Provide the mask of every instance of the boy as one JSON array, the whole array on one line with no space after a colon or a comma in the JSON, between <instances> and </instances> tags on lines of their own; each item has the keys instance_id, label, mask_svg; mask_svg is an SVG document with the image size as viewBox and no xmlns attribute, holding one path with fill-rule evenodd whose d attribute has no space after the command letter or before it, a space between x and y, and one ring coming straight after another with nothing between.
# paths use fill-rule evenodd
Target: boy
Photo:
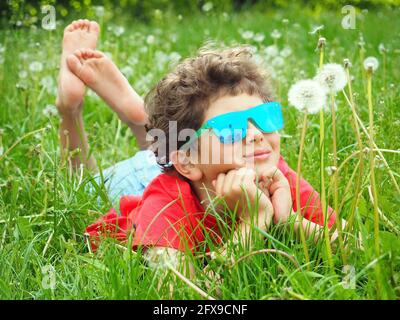
<instances>
[{"instance_id":1,"label":"boy","mask_svg":"<svg viewBox=\"0 0 400 320\"><path fill-rule=\"evenodd\" d=\"M223 241L218 227L217 216L205 212L212 203L209 195L222 198L230 209L237 212L239 218L233 222L236 240L245 242L253 226L266 231L271 223L284 223L292 218L296 220L295 231L302 222L307 235L322 229L324 221L318 195L305 180L301 180L300 191L301 199L300 203L301 213L307 220L298 219L295 193L296 173L290 169L280 154L280 137L278 130L282 127L278 103L274 103L269 85L264 74L251 58L251 54L244 48L203 51L195 58L186 60L161 80L146 97L145 103L134 91L113 62L103 54L94 50L99 30L96 23L85 20L78 20L65 29L57 105L61 118L60 136L63 150L80 148L81 155L72 159L74 165L82 163L93 169L94 161L88 157L88 147L82 119L82 108L85 85L96 92L134 132L139 146L144 150L147 146L146 133L158 138L157 162L163 167L163 173L156 172L154 158L142 156L148 151L141 151L132 159L155 177L140 196L141 188L130 188L140 195L122 197L120 203L121 216L112 210L86 229L92 244L95 249L100 236L108 235L125 242L132 232L134 249L140 245L150 249L147 253L157 252L156 257L167 256L175 262L183 257L180 252L201 250L203 241L210 235L217 244ZM171 120L179 133L189 128L192 132L189 139L177 139L177 135L170 134ZM328 227L333 226L336 214L328 207ZM118 176L125 169L118 165L112 170ZM134 178L135 172L126 172L126 180ZM216 162L209 159L215 155L221 160ZM245 205L246 201L255 207L251 210ZM116 179L114 175L108 182L111 186ZM135 180L134 184L144 183Z\"/></svg>"}]
</instances>

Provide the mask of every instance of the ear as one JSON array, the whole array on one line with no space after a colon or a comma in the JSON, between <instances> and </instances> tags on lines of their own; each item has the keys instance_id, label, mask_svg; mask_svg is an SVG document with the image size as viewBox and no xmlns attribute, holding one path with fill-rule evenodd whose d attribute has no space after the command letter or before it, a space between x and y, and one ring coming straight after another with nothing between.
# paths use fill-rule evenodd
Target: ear
<instances>
[{"instance_id":1,"label":"ear","mask_svg":"<svg viewBox=\"0 0 400 320\"><path fill-rule=\"evenodd\" d=\"M188 155L186 151L181 150L177 150L172 152L171 151L170 158L176 170L183 176L192 181L198 181L202 178L203 174L199 167L195 164L193 162L189 155Z\"/></svg>"}]
</instances>

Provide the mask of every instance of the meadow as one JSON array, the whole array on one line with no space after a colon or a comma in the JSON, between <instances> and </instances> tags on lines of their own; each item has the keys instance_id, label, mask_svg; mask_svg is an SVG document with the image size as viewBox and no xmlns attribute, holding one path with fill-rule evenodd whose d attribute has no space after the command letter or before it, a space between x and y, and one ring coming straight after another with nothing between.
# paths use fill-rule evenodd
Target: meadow
<instances>
[{"instance_id":1,"label":"meadow","mask_svg":"<svg viewBox=\"0 0 400 320\"><path fill-rule=\"evenodd\" d=\"M348 58L352 66L347 68L352 83L336 94L336 120L334 126L329 104L323 114L308 114L301 173L320 192L323 175L327 202L338 211L341 217L352 221L353 229L341 231L341 238L349 241L345 247L337 243L329 250L325 241L314 242L294 238L290 230L274 225L266 235L267 243L257 243L253 251L265 248L274 249L247 257L232 266L219 259L210 262L208 267L225 280L221 283L203 273L203 258L194 259L197 277L189 283L166 274L164 284L158 289L158 274L146 264L140 254L112 241L104 241L96 254L90 252L83 236L84 228L114 205L103 191L93 195L86 191L92 175L84 170L73 172L66 162L61 162L58 136L59 118L54 105L63 27L75 18L73 14L57 18L56 30L46 30L37 25L23 27L2 25L0 32L0 299L157 299L169 297L169 284L174 286L173 299L203 299L199 289L211 296L228 299L398 299L400 295L400 138L400 46L400 8L358 10L355 29L343 29L341 8L327 10L292 7L284 9L250 9L238 12L221 12L205 7L203 11L189 15L158 12L151 21L142 22L125 15L114 15L99 8L89 18L99 21L101 28L99 49L110 55L136 90L143 96L177 62L192 55L208 40L227 45L250 44L256 57L267 66L271 74L277 97L283 106L285 125L282 135L281 152L289 165L296 171L304 116L288 103L288 89L299 79L313 78L320 65L330 62L341 64ZM88 90L84 107L84 117L90 145L99 167L104 168L133 155L138 150L131 132L96 95ZM379 67L369 76L362 63L368 55L379 59ZM332 131L336 128L337 162L334 158ZM324 144L320 149L321 115L324 121ZM362 249L355 240L357 234L362 236ZM326 43L318 48L319 37L325 37ZM237 250L237 258L245 256L248 252ZM321 153L324 159L321 169Z\"/></svg>"}]
</instances>

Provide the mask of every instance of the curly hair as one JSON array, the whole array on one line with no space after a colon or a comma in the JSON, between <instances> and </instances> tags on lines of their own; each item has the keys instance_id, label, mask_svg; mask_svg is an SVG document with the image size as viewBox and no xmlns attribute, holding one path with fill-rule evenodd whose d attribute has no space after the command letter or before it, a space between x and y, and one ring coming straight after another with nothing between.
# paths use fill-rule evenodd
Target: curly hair
<instances>
[{"instance_id":1,"label":"curly hair","mask_svg":"<svg viewBox=\"0 0 400 320\"><path fill-rule=\"evenodd\" d=\"M146 127L148 133L152 129L158 129L165 133L166 154L161 154L154 149L158 164L162 166L164 173L174 169L170 166L164 164L169 164L169 155L171 151L169 132L170 121L176 121L178 134L183 129L199 130L204 121L204 115L211 103L221 97L227 95L235 96L241 94L257 95L265 102L273 101L273 96L268 74L254 59L249 48L244 46L220 49L216 49L205 46L200 49L196 57L186 59L178 65L155 85L145 97L145 106L149 116L149 121ZM187 141L177 141L176 149L180 148Z\"/></svg>"}]
</instances>

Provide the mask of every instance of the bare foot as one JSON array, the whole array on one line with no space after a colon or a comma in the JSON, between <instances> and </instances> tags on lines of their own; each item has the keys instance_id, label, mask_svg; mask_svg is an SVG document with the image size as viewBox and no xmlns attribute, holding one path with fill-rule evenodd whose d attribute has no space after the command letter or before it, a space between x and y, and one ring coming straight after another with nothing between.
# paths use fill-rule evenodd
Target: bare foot
<instances>
[{"instance_id":1,"label":"bare foot","mask_svg":"<svg viewBox=\"0 0 400 320\"><path fill-rule=\"evenodd\" d=\"M102 53L98 51L87 49L81 49L72 54L67 57L67 64L71 71L89 87L93 90L117 113L121 120L128 124L132 124L141 126L145 124L147 120L147 115L144 109L143 99L132 89L127 80L113 62L106 56Z\"/></svg>"},{"instance_id":2,"label":"bare foot","mask_svg":"<svg viewBox=\"0 0 400 320\"><path fill-rule=\"evenodd\" d=\"M56 102L57 107L60 113L69 115L79 113L82 106L83 99L85 92L85 84L75 75L68 68L66 60L69 55L81 48L88 48L92 49L96 48L98 36L100 30L99 26L96 22L87 20L78 20L73 22L64 29L63 47L58 84L58 94Z\"/></svg>"}]
</instances>

